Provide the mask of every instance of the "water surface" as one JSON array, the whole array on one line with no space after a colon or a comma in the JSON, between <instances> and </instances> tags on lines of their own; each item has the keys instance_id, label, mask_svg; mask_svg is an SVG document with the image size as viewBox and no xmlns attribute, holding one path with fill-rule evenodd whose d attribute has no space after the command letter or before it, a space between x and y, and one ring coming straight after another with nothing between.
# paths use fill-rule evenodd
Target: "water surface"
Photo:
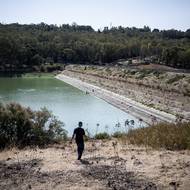
<instances>
[{"instance_id":1,"label":"water surface","mask_svg":"<svg viewBox=\"0 0 190 190\"><path fill-rule=\"evenodd\" d=\"M20 103L25 106L28 106L35 110L37 110L43 107L46 107L54 113L59 119L65 123L65 128L68 132L69 136L71 135L73 130L77 125L78 121L82 121L84 124L84 128L89 130L88 131L92 134L105 131L111 133L112 133L118 130L125 131L124 123L126 119L133 120L135 121L135 126L139 126L139 121L132 116L114 107L106 102L102 100L85 93L57 79L53 78L40 78L0 78L0 101L5 103L10 102L16 102ZM115 127L117 123L121 123L121 127Z\"/></svg>"}]
</instances>

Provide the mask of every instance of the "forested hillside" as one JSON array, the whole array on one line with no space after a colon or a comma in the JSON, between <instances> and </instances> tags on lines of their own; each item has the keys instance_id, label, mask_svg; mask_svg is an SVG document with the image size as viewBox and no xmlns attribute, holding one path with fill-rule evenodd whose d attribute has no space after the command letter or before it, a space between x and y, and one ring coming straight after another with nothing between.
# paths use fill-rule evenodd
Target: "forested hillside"
<instances>
[{"instance_id":1,"label":"forested hillside","mask_svg":"<svg viewBox=\"0 0 190 190\"><path fill-rule=\"evenodd\" d=\"M147 25L143 28L134 28L114 27L110 28L106 27L102 30L95 31L91 26L80 26L76 24L69 25L65 24L60 26L54 25L48 25L44 23L38 24L23 25L15 23L16 24L0 24L0 72L11 71L24 71L43 70L43 67L48 64L59 63L69 63L98 64L111 63L119 59L127 59L139 56L143 58L153 56L154 58L154 63L167 65L177 68L190 69L190 28L186 31L166 30L161 31L157 29L151 30Z\"/></svg>"}]
</instances>

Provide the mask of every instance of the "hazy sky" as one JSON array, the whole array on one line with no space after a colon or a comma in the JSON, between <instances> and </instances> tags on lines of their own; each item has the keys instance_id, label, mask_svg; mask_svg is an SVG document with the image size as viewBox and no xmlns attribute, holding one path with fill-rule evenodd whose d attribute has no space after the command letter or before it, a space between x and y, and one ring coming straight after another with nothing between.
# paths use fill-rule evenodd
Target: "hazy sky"
<instances>
[{"instance_id":1,"label":"hazy sky","mask_svg":"<svg viewBox=\"0 0 190 190\"><path fill-rule=\"evenodd\" d=\"M183 30L190 28L190 0L0 0L0 23L11 23L15 22L22 23L37 23L44 22L50 24L59 24L76 22L78 24L90 25L96 29L101 28L104 26L109 26L112 22L112 26L117 26L121 25L126 27L127 26L143 27L144 25L148 25L152 28L167 29L173 28Z\"/></svg>"}]
</instances>

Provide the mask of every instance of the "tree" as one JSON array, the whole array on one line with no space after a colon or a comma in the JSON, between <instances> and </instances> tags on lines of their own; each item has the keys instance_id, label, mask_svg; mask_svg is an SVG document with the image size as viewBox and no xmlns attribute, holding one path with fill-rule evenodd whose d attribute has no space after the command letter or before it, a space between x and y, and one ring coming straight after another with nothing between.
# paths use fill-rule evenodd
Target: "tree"
<instances>
[{"instance_id":1,"label":"tree","mask_svg":"<svg viewBox=\"0 0 190 190\"><path fill-rule=\"evenodd\" d=\"M189 37L190 39L190 28L185 32L172 29L170 30L159 31L157 28L152 31L147 25L142 28L131 27L133 28L123 27L122 26L109 28L105 27L103 31L98 30L97 32L90 26L78 25L74 22L72 25L64 24L60 26L54 25L50 25L43 23L37 24L23 25L16 23L12 24L0 24L0 65L1 71L12 71L16 72L20 70L26 71L31 70L35 67L38 70L44 68L44 62L49 63L88 63L93 64L102 63L109 63L117 61L119 59L133 58L139 56L144 57L153 56L158 59L154 61L158 63L161 61L164 64L175 67L182 68L187 68L188 62L188 51L190 48Z\"/></svg>"},{"instance_id":2,"label":"tree","mask_svg":"<svg viewBox=\"0 0 190 190\"><path fill-rule=\"evenodd\" d=\"M35 54L31 59L31 62L35 65L41 65L39 64L43 63L43 59L39 54Z\"/></svg>"}]
</instances>

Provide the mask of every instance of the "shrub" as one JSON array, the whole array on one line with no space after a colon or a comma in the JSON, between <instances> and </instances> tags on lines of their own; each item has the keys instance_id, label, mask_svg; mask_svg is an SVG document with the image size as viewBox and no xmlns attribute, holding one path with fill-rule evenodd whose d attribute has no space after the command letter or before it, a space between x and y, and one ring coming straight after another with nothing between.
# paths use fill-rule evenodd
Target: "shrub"
<instances>
[{"instance_id":1,"label":"shrub","mask_svg":"<svg viewBox=\"0 0 190 190\"><path fill-rule=\"evenodd\" d=\"M154 76L159 77L162 73L163 75L163 72L158 70L154 70L156 71L153 71L153 75L156 75Z\"/></svg>"},{"instance_id":2,"label":"shrub","mask_svg":"<svg viewBox=\"0 0 190 190\"><path fill-rule=\"evenodd\" d=\"M119 132L120 131L116 132L111 136L117 138L121 138L125 136L126 134L127 133Z\"/></svg>"},{"instance_id":3,"label":"shrub","mask_svg":"<svg viewBox=\"0 0 190 190\"><path fill-rule=\"evenodd\" d=\"M109 139L110 137L108 133L104 132L103 133L99 133L95 135L95 139Z\"/></svg>"},{"instance_id":4,"label":"shrub","mask_svg":"<svg viewBox=\"0 0 190 190\"><path fill-rule=\"evenodd\" d=\"M186 76L182 75L178 75L174 76L174 77L167 80L167 83L170 84L171 84L180 80L184 78Z\"/></svg>"},{"instance_id":5,"label":"shrub","mask_svg":"<svg viewBox=\"0 0 190 190\"><path fill-rule=\"evenodd\" d=\"M175 124L169 123L162 123L152 126L144 128L141 128L130 131L127 135L127 137L130 143L140 145L145 145L150 146L154 148L164 148L170 150L177 150L190 149L190 122L186 122L184 123L179 123Z\"/></svg>"},{"instance_id":6,"label":"shrub","mask_svg":"<svg viewBox=\"0 0 190 190\"><path fill-rule=\"evenodd\" d=\"M64 124L60 121L49 111L45 108L43 108L39 111L33 111L29 108L22 107L21 105L15 103L11 103L6 105L0 104L0 149L7 147L14 146L21 148L26 146L35 145L43 146L61 139L66 139L67 135L66 131L63 128Z\"/></svg>"}]
</instances>

